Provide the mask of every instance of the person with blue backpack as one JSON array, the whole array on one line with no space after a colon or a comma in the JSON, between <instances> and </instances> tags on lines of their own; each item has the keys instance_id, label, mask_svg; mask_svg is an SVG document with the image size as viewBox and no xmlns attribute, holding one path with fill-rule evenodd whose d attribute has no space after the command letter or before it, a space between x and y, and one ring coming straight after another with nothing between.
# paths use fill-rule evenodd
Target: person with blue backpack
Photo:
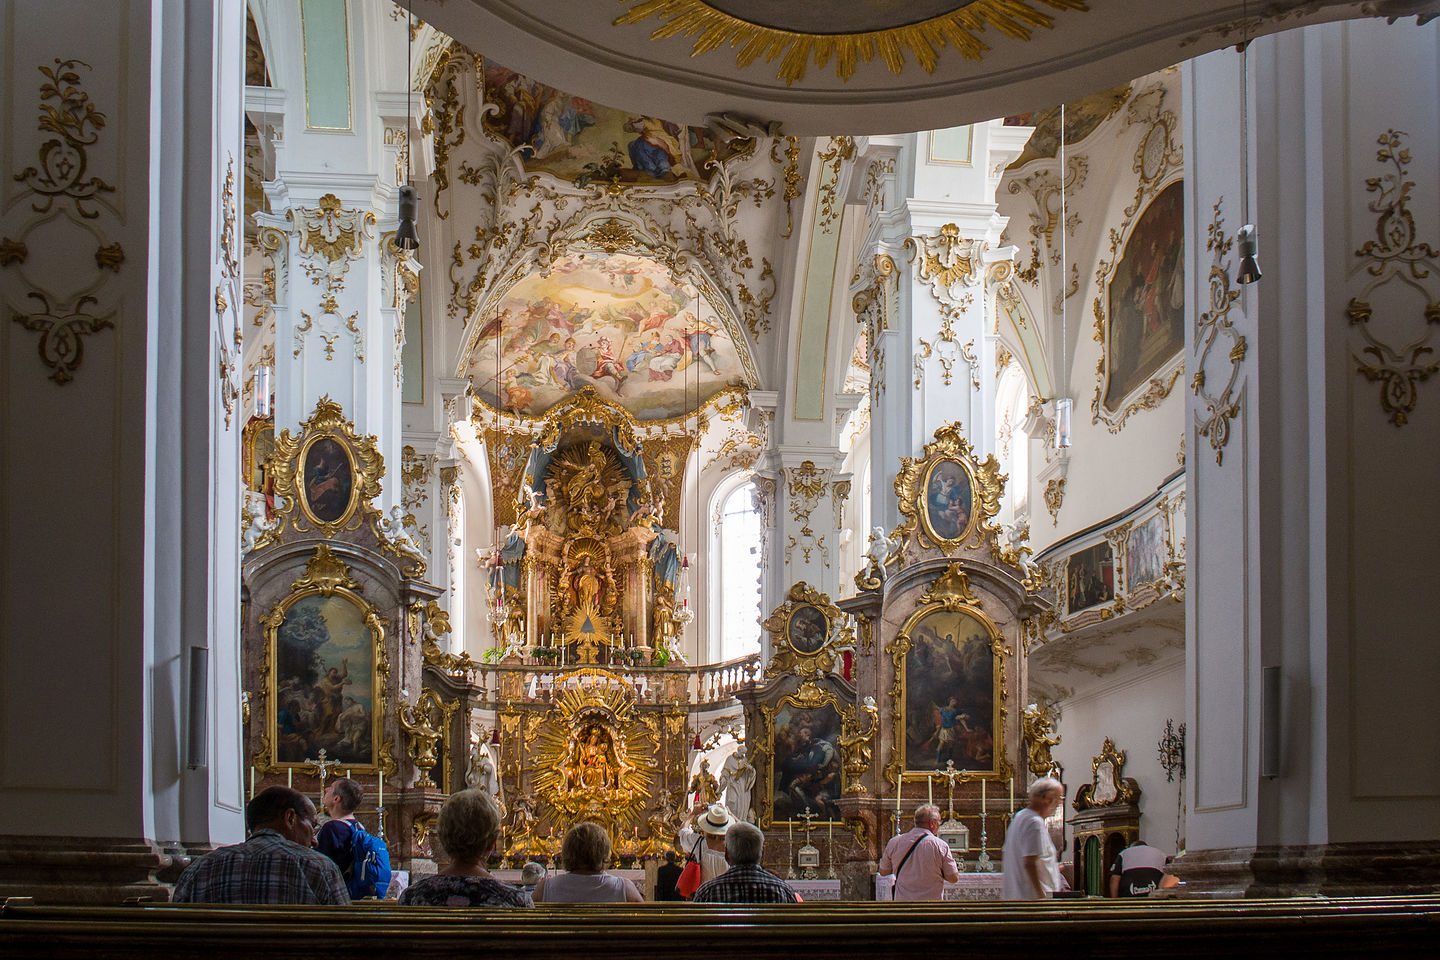
<instances>
[{"instance_id":1,"label":"person with blue backpack","mask_svg":"<svg viewBox=\"0 0 1440 960\"><path fill-rule=\"evenodd\" d=\"M385 896L391 877L389 854L383 839L368 832L354 814L363 800L363 789L351 778L338 778L322 794L322 804L329 818L321 828L316 843L317 849L334 861L341 871L352 899L381 898Z\"/></svg>"}]
</instances>

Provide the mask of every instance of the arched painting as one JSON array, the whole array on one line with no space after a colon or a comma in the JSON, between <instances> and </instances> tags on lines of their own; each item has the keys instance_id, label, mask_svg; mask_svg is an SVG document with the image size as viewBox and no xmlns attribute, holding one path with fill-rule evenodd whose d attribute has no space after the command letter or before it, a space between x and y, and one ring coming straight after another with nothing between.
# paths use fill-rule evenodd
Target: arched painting
<instances>
[{"instance_id":1,"label":"arched painting","mask_svg":"<svg viewBox=\"0 0 1440 960\"><path fill-rule=\"evenodd\" d=\"M795 821L807 808L822 821L841 821L838 805L842 783L839 743L842 719L832 704L806 708L782 701L774 719L773 765L771 782L773 793L772 822Z\"/></svg>"},{"instance_id":2,"label":"arched painting","mask_svg":"<svg viewBox=\"0 0 1440 960\"><path fill-rule=\"evenodd\" d=\"M934 540L956 542L963 539L970 530L973 501L973 486L970 474L965 464L959 458L945 457L933 462L927 472L923 483L924 499L920 513L928 533Z\"/></svg>"},{"instance_id":3,"label":"arched painting","mask_svg":"<svg viewBox=\"0 0 1440 960\"><path fill-rule=\"evenodd\" d=\"M323 523L337 523L349 513L354 493L354 469L349 453L343 444L332 437L321 436L308 445L303 456L303 500L308 513L317 521Z\"/></svg>"},{"instance_id":4,"label":"arched painting","mask_svg":"<svg viewBox=\"0 0 1440 960\"><path fill-rule=\"evenodd\" d=\"M1130 236L1108 287L1107 378L1103 403L1108 410L1118 411L1127 397L1178 353L1184 342L1184 240L1183 183L1178 181L1165 188L1143 211Z\"/></svg>"},{"instance_id":5,"label":"arched painting","mask_svg":"<svg viewBox=\"0 0 1440 960\"><path fill-rule=\"evenodd\" d=\"M691 284L674 281L667 268L655 261L630 255L589 253L560 260L547 274L533 274L512 287L492 315L472 337L468 374L478 396L491 406L526 415L539 415L587 384L604 398L619 404L641 421L671 418L691 411L727 387L746 378L736 346L716 312Z\"/></svg>"},{"instance_id":6,"label":"arched painting","mask_svg":"<svg viewBox=\"0 0 1440 960\"><path fill-rule=\"evenodd\" d=\"M374 720L375 649L378 641L362 607L344 594L303 596L289 607L274 636L274 706L272 739L277 763L288 764L314 760L322 748L329 758L354 767L375 763Z\"/></svg>"},{"instance_id":7,"label":"arched painting","mask_svg":"<svg viewBox=\"0 0 1440 960\"><path fill-rule=\"evenodd\" d=\"M907 770L943 770L950 761L960 770L987 771L995 769L996 695L996 668L990 626L968 611L936 609L920 618L910 630L911 645L905 661L905 765Z\"/></svg>"}]
</instances>

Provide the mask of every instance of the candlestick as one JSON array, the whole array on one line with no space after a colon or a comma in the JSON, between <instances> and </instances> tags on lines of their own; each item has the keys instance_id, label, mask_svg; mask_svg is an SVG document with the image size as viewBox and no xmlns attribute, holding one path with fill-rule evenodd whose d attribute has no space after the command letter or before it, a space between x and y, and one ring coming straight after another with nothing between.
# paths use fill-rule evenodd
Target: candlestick
<instances>
[{"instance_id":1,"label":"candlestick","mask_svg":"<svg viewBox=\"0 0 1440 960\"><path fill-rule=\"evenodd\" d=\"M896 814L896 822L898 827L899 820L901 809L901 795L903 788L903 777L897 781Z\"/></svg>"}]
</instances>

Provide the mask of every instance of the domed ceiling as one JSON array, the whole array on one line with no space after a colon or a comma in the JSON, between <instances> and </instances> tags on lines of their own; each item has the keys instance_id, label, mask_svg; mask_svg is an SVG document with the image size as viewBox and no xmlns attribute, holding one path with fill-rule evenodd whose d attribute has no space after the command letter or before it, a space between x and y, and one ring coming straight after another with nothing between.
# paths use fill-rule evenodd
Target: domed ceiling
<instances>
[{"instance_id":1,"label":"domed ceiling","mask_svg":"<svg viewBox=\"0 0 1440 960\"><path fill-rule=\"evenodd\" d=\"M1399 0L1275 0L1247 3L1206 0L667 0L415 0L414 12L478 53L513 66L554 87L597 97L633 113L652 113L696 125L709 114L729 113L782 124L791 135L896 133L958 125L1050 106L1258 34L1347 17L1413 14L1440 4Z\"/></svg>"},{"instance_id":2,"label":"domed ceiling","mask_svg":"<svg viewBox=\"0 0 1440 960\"><path fill-rule=\"evenodd\" d=\"M728 386L748 382L745 346L734 341L711 305L688 283L677 283L663 265L640 256L594 253L564 257L546 274L534 274L522 280L505 295L496 313L481 328L466 371L476 395L490 406L537 417L582 386L591 385L602 397L620 403L638 421L654 421L688 414Z\"/></svg>"}]
</instances>

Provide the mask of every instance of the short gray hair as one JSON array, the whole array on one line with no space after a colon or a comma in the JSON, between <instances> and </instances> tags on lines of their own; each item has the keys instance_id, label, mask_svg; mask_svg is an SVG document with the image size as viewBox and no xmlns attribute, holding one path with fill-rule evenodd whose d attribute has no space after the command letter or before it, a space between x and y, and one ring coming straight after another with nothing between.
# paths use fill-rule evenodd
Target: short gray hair
<instances>
[{"instance_id":1,"label":"short gray hair","mask_svg":"<svg viewBox=\"0 0 1440 960\"><path fill-rule=\"evenodd\" d=\"M931 822L940 820L940 811L937 805L930 803L925 803L917 807L914 812L913 819L915 827L927 827Z\"/></svg>"},{"instance_id":2,"label":"short gray hair","mask_svg":"<svg viewBox=\"0 0 1440 960\"><path fill-rule=\"evenodd\" d=\"M1051 791L1058 791L1063 799L1064 793L1063 784L1056 778L1047 776L1038 779L1029 786L1027 796L1031 800L1048 795Z\"/></svg>"},{"instance_id":3,"label":"short gray hair","mask_svg":"<svg viewBox=\"0 0 1440 960\"><path fill-rule=\"evenodd\" d=\"M479 859L488 855L494 846L500 820L500 811L495 799L484 790L466 789L451 795L442 805L436 830L439 842L451 859Z\"/></svg>"},{"instance_id":4,"label":"short gray hair","mask_svg":"<svg viewBox=\"0 0 1440 960\"><path fill-rule=\"evenodd\" d=\"M727 861L733 866L743 864L759 864L763 850L764 835L760 829L752 824L742 821L730 825L725 832L725 851Z\"/></svg>"}]
</instances>

